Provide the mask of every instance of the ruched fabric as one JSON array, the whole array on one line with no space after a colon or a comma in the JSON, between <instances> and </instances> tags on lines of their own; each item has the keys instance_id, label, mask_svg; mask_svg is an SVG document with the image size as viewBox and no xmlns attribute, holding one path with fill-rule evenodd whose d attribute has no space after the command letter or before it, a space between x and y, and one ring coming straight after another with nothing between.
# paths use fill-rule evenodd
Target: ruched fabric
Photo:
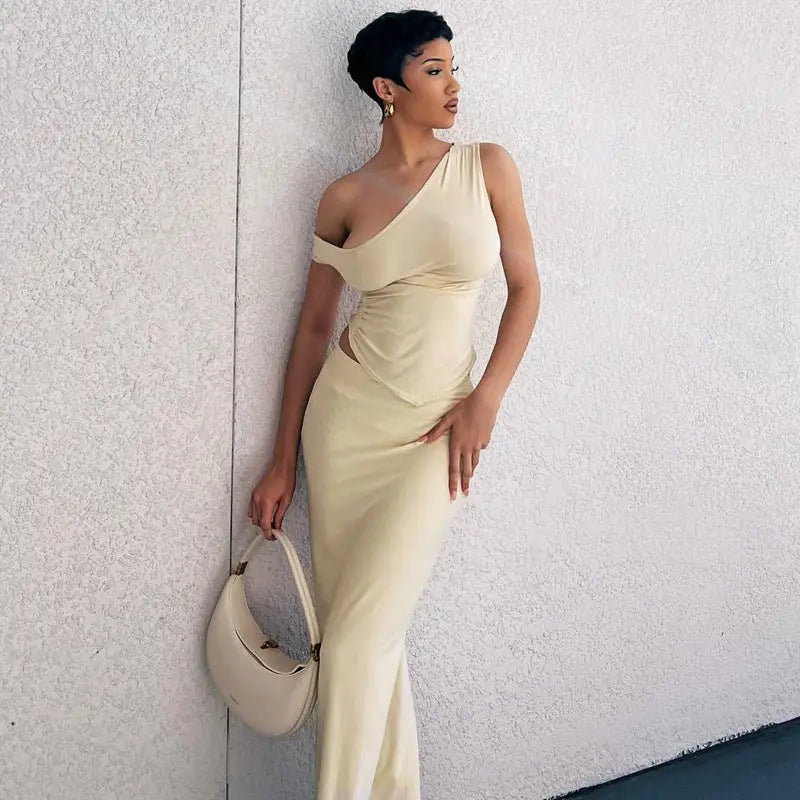
<instances>
[{"instance_id":1,"label":"ruched fabric","mask_svg":"<svg viewBox=\"0 0 800 800\"><path fill-rule=\"evenodd\" d=\"M452 144L420 190L382 230L367 241L352 248L339 247L313 234L312 259L333 266L347 282L361 292L360 302L350 321L349 342L359 362L372 377L410 403L423 404L451 390L470 372L476 360L471 338L476 306L484 279L499 262L500 239L483 178L479 143Z\"/></svg>"}]
</instances>

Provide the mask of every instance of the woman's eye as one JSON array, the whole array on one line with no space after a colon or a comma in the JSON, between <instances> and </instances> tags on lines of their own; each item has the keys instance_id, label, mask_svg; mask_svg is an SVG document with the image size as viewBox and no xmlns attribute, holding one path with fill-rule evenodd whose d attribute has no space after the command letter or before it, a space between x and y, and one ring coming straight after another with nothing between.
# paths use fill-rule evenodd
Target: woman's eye
<instances>
[{"instance_id":1,"label":"woman's eye","mask_svg":"<svg viewBox=\"0 0 800 800\"><path fill-rule=\"evenodd\" d=\"M437 68L437 69L432 70L427 73L433 75L439 73L443 70ZM459 66L455 66L451 71L455 73L459 70Z\"/></svg>"}]
</instances>

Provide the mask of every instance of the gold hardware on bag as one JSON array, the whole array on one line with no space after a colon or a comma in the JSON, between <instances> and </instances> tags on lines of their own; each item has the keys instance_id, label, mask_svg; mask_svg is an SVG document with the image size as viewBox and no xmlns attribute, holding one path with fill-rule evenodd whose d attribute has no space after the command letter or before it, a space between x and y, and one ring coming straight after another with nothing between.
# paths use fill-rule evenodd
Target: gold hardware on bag
<instances>
[{"instance_id":1,"label":"gold hardware on bag","mask_svg":"<svg viewBox=\"0 0 800 800\"><path fill-rule=\"evenodd\" d=\"M265 641L261 646L261 649L274 648L279 646L277 642L269 637L267 637Z\"/></svg>"},{"instance_id":2,"label":"gold hardware on bag","mask_svg":"<svg viewBox=\"0 0 800 800\"><path fill-rule=\"evenodd\" d=\"M310 655L314 661L319 661L319 654L321 643L316 643L311 645L310 650Z\"/></svg>"}]
</instances>

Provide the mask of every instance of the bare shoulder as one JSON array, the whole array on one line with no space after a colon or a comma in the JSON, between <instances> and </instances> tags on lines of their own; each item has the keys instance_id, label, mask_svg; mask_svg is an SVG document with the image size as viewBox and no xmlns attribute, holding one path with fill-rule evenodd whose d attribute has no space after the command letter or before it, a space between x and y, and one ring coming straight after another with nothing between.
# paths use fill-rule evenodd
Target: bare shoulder
<instances>
[{"instance_id":1,"label":"bare shoulder","mask_svg":"<svg viewBox=\"0 0 800 800\"><path fill-rule=\"evenodd\" d=\"M341 208L350 202L356 189L356 180L355 173L348 173L334 180L326 186L320 197L319 207L329 212L337 208Z\"/></svg>"},{"instance_id":2,"label":"bare shoulder","mask_svg":"<svg viewBox=\"0 0 800 800\"><path fill-rule=\"evenodd\" d=\"M319 200L315 223L315 233L323 239L339 247L347 236L347 229L346 222L348 210L354 196L352 174L347 174L331 182L323 191Z\"/></svg>"},{"instance_id":3,"label":"bare shoulder","mask_svg":"<svg viewBox=\"0 0 800 800\"><path fill-rule=\"evenodd\" d=\"M512 155L503 145L493 142L478 142L479 145L481 158L484 163L513 165L511 166L517 167Z\"/></svg>"},{"instance_id":4,"label":"bare shoulder","mask_svg":"<svg viewBox=\"0 0 800 800\"><path fill-rule=\"evenodd\" d=\"M491 199L498 196L501 191L505 191L516 186L521 183L518 167L512 155L503 145L493 142L479 142L479 149L486 187Z\"/></svg>"}]
</instances>

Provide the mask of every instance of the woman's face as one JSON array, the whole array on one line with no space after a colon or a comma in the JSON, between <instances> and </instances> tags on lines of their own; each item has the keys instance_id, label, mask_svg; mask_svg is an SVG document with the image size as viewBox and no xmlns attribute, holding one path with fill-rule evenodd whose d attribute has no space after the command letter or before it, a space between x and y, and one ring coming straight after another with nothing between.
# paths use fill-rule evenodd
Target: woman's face
<instances>
[{"instance_id":1,"label":"woman's face","mask_svg":"<svg viewBox=\"0 0 800 800\"><path fill-rule=\"evenodd\" d=\"M450 42L442 37L422 45L421 54L415 57L408 57L402 71L402 76L408 90L387 79L376 79L376 90L385 102L393 101L396 115L404 121L424 127L442 129L451 127L455 119L455 107L460 86L454 75L458 68L455 64ZM385 88L385 93L379 90Z\"/></svg>"}]
</instances>

